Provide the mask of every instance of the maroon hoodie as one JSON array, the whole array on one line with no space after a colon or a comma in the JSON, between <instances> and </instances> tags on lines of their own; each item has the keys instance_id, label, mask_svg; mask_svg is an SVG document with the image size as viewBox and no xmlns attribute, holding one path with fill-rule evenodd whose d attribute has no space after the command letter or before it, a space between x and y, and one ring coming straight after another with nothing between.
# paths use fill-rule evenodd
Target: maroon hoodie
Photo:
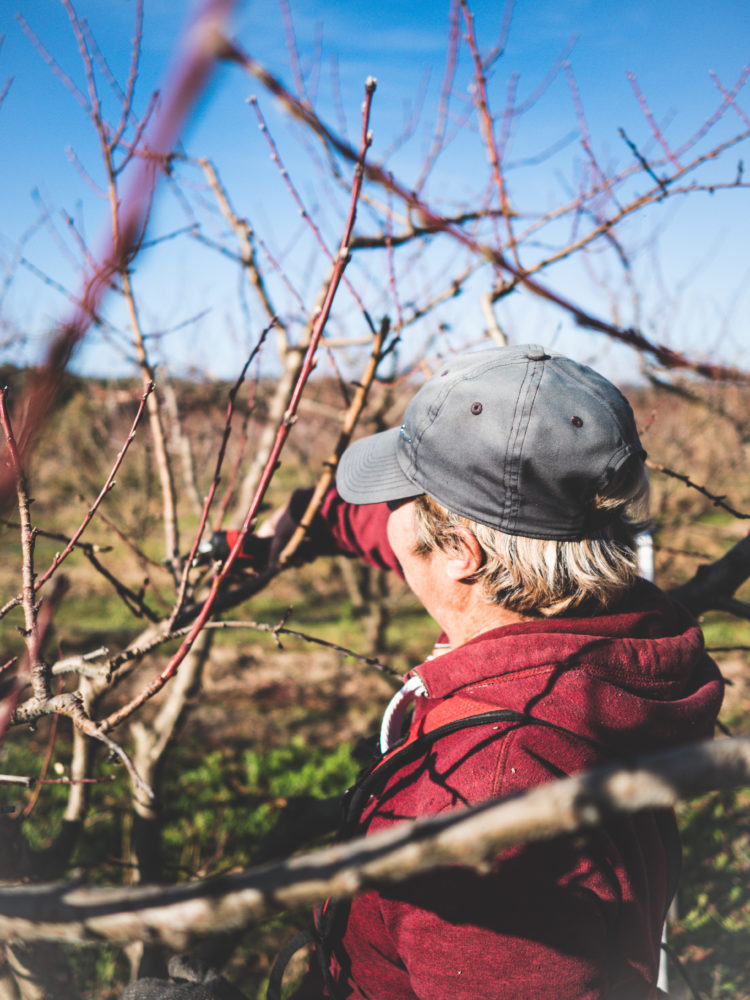
<instances>
[{"instance_id":1,"label":"maroon hoodie","mask_svg":"<svg viewBox=\"0 0 750 1000\"><path fill-rule=\"evenodd\" d=\"M680 852L674 819L670 811L650 810L618 816L599 829L514 848L499 855L488 874L451 865L380 891L364 891L351 902L343 931L332 943L331 968L339 996L367 1000L644 1000L655 997L661 932L668 902L668 884ZM399 769L363 811L359 831L368 834L405 820L512 795L563 776L639 754L710 738L723 694L719 670L705 652L701 630L686 611L644 580L615 611L595 617L538 619L495 629L415 668L428 694L417 698L411 734L424 726L427 714L454 698L476 699L479 713L492 706L526 713L541 723L493 722L457 731L435 742L423 756ZM399 568L386 539L387 506L352 507L331 491L324 504L315 537L321 549L359 555L377 565ZM296 995L299 1000L328 995L312 972Z\"/></svg>"}]
</instances>

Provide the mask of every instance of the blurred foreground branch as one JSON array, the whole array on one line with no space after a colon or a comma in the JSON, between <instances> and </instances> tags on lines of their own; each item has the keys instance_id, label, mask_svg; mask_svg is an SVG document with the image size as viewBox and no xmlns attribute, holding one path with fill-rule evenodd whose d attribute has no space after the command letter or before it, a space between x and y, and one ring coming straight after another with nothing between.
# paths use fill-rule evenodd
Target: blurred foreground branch
<instances>
[{"instance_id":1,"label":"blurred foreground branch","mask_svg":"<svg viewBox=\"0 0 750 1000\"><path fill-rule=\"evenodd\" d=\"M665 808L708 791L750 783L750 738L734 738L690 746L633 760L628 766L612 765L538 787L515 798L402 824L372 836L298 856L287 861L201 883L169 888L82 888L66 885L9 888L0 890L0 936L11 939L89 942L143 940L182 951L204 936L249 925L287 907L310 904L328 896L347 898L366 887L400 881L418 873L457 863L485 871L496 853L517 843L535 841L600 825L620 811L634 812L647 808Z\"/></svg>"},{"instance_id":2,"label":"blurred foreground branch","mask_svg":"<svg viewBox=\"0 0 750 1000\"><path fill-rule=\"evenodd\" d=\"M111 228L92 273L88 275L73 314L50 341L45 362L39 369L29 392L26 409L27 418L18 441L23 456L43 425L56 394L61 376L76 348L92 324L99 320L99 309L115 275L125 270L140 246L158 177L165 166L182 127L208 82L223 49L223 31L235 0L206 0L185 32L167 76L168 83L160 110L142 137L142 149L148 153L139 158L130 176L126 191L116 203ZM0 470L0 504L6 501L13 480L4 470Z\"/></svg>"}]
</instances>

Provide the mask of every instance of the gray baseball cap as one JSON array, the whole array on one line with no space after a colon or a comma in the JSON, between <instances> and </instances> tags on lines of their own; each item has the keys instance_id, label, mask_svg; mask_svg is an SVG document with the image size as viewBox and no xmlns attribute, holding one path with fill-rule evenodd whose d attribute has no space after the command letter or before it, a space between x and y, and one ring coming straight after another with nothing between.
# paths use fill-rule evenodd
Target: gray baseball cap
<instances>
[{"instance_id":1,"label":"gray baseball cap","mask_svg":"<svg viewBox=\"0 0 750 1000\"><path fill-rule=\"evenodd\" d=\"M343 454L337 472L337 489L344 500L356 504L403 500L425 493L453 512L506 533L546 539L570 540L585 537L602 525L591 516L590 501L631 455L645 457L630 405L617 387L592 369L534 344L466 353L450 359L420 389L407 406L401 426L354 442Z\"/></svg>"}]
</instances>

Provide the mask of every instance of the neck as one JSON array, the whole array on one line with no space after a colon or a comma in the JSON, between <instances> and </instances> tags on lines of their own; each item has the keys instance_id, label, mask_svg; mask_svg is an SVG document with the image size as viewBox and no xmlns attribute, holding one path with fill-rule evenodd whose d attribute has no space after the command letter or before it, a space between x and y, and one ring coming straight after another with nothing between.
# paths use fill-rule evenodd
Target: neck
<instances>
[{"instance_id":1,"label":"neck","mask_svg":"<svg viewBox=\"0 0 750 1000\"><path fill-rule=\"evenodd\" d=\"M488 631L532 619L528 616L512 611L498 605L487 604L475 590L479 589L472 585L466 595L467 600L461 602L462 608L456 608L454 613L446 616L449 620L440 623L449 638L451 648L455 648Z\"/></svg>"}]
</instances>

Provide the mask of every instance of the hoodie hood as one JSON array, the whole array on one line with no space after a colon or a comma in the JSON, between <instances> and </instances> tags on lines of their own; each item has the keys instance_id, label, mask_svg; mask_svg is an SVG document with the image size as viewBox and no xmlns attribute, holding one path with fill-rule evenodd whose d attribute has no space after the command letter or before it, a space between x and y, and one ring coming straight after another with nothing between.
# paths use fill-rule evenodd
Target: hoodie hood
<instances>
[{"instance_id":1,"label":"hoodie hood","mask_svg":"<svg viewBox=\"0 0 750 1000\"><path fill-rule=\"evenodd\" d=\"M689 613L654 586L643 580L630 594L627 603L608 614L594 617L543 619L506 626L482 634L466 644L421 665L407 676L420 675L427 693L427 699L418 699L417 717L454 694L525 713L561 725L591 739L616 756L633 755L710 738L723 696L723 681L717 666L705 651L702 631Z\"/></svg>"}]
</instances>

